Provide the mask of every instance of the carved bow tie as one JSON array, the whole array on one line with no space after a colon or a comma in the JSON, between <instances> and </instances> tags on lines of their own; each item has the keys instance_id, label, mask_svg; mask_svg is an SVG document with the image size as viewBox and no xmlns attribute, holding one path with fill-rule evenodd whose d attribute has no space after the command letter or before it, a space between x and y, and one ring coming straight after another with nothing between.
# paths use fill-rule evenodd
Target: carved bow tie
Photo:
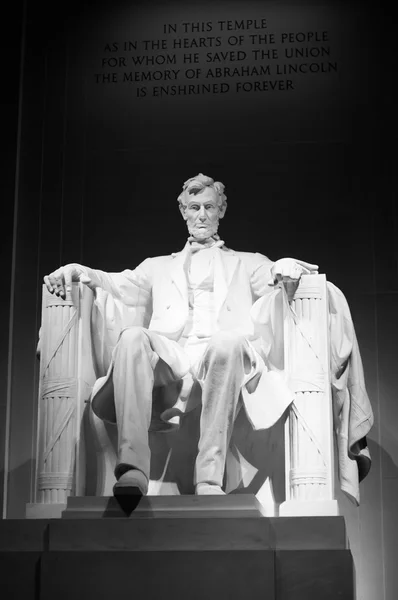
<instances>
[{"instance_id":1,"label":"carved bow tie","mask_svg":"<svg viewBox=\"0 0 398 600\"><path fill-rule=\"evenodd\" d=\"M219 247L223 246L225 242L218 237L220 236L214 236L202 242L198 242L195 238L191 236L188 239L190 245L190 249L192 253L208 248Z\"/></svg>"}]
</instances>

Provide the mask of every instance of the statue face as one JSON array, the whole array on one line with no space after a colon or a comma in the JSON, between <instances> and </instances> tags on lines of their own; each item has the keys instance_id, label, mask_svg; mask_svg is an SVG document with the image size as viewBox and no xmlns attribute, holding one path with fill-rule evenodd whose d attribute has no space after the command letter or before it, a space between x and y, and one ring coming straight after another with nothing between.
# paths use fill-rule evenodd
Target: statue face
<instances>
[{"instance_id":1,"label":"statue face","mask_svg":"<svg viewBox=\"0 0 398 600\"><path fill-rule=\"evenodd\" d=\"M219 197L216 191L210 187L206 187L199 193L195 195L189 195L189 199L186 207L180 207L183 218L186 220L189 233L198 240L204 240L214 235L218 229L219 219L224 216L225 210L221 211L218 203Z\"/></svg>"}]
</instances>

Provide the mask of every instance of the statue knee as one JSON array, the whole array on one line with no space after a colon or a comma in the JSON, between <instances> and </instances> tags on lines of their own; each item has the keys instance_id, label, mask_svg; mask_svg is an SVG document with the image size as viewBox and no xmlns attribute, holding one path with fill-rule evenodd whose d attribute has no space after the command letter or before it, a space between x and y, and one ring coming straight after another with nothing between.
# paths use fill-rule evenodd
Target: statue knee
<instances>
[{"instance_id":1,"label":"statue knee","mask_svg":"<svg viewBox=\"0 0 398 600\"><path fill-rule=\"evenodd\" d=\"M149 343L147 334L147 330L143 327L137 326L133 326L123 330L119 336L118 345L122 346L126 346L130 348L140 348L143 344L147 344Z\"/></svg>"},{"instance_id":2,"label":"statue knee","mask_svg":"<svg viewBox=\"0 0 398 600\"><path fill-rule=\"evenodd\" d=\"M234 356L242 352L245 347L246 341L244 336L232 331L219 331L211 337L208 348L211 352L216 353L218 357L223 357L227 358L230 356Z\"/></svg>"}]
</instances>

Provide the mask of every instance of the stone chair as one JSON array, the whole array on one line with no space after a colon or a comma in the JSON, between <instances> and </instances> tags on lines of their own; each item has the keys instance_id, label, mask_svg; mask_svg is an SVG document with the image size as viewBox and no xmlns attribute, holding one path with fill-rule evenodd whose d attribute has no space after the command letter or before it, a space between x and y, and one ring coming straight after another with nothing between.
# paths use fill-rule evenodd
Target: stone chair
<instances>
[{"instance_id":1,"label":"stone chair","mask_svg":"<svg viewBox=\"0 0 398 600\"><path fill-rule=\"evenodd\" d=\"M246 418L245 411L241 410L236 421L227 459L225 487L228 493L254 493L268 516L287 515L338 515L338 508L334 493L333 423L329 347L328 289L325 275L304 275L292 300L284 302L285 377L296 398L284 417L268 430L254 431ZM112 496L117 437L116 426L104 423L95 416L90 406L90 393L97 377L106 373L110 358L109 350L102 341L107 334L106 320L99 317L93 292L82 284L74 283L70 299L64 300L51 295L43 285L42 321L39 345L40 367L35 494L33 502L27 505L27 517L59 517L65 508L68 496ZM156 413L154 414L150 434L151 458L150 495L194 494L193 471L199 431L198 422L199 414L197 410L185 415L167 432L158 432ZM106 309L114 312L113 298L105 298Z\"/></svg>"}]
</instances>

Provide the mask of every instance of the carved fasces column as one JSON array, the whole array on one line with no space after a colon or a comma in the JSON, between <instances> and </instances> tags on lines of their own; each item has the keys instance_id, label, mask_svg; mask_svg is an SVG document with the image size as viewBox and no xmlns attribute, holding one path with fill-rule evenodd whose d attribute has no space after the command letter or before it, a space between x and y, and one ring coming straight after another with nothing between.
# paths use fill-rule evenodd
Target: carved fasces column
<instances>
[{"instance_id":1,"label":"carved fasces column","mask_svg":"<svg viewBox=\"0 0 398 600\"><path fill-rule=\"evenodd\" d=\"M34 502L27 507L27 517L60 516L69 495L83 495L85 480L84 463L84 444L81 439L83 429L81 425L85 403L89 398L95 377L93 369L90 341L90 313L92 301L92 291L82 284L74 283L70 297L64 300L52 294L43 286L42 320L39 345L40 357L40 375L38 409L38 421L35 490Z\"/></svg>"},{"instance_id":2,"label":"carved fasces column","mask_svg":"<svg viewBox=\"0 0 398 600\"><path fill-rule=\"evenodd\" d=\"M333 432L332 406L329 370L328 304L326 279L324 275L304 275L293 298L290 302L284 292L284 337L285 371L288 385L295 395L295 399L290 408L285 430L286 501L280 506L280 515L338 515L338 506L334 496Z\"/></svg>"}]
</instances>

